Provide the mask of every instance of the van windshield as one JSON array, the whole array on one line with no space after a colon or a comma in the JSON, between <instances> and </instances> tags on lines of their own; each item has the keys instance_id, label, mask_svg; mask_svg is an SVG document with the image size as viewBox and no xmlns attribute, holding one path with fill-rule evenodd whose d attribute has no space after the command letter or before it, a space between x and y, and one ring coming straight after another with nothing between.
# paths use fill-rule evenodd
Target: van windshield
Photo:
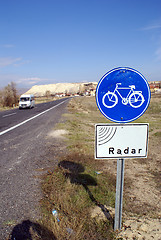
<instances>
[{"instance_id":1,"label":"van windshield","mask_svg":"<svg viewBox=\"0 0 161 240\"><path fill-rule=\"evenodd\" d=\"M29 101L31 99L28 97L24 97L20 98L20 101L25 102L25 101Z\"/></svg>"}]
</instances>

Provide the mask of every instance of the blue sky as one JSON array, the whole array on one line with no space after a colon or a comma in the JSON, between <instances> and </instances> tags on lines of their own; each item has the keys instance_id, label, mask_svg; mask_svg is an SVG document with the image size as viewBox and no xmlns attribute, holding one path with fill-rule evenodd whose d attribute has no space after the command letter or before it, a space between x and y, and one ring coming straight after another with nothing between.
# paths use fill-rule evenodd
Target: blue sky
<instances>
[{"instance_id":1,"label":"blue sky","mask_svg":"<svg viewBox=\"0 0 161 240\"><path fill-rule=\"evenodd\" d=\"M55 83L62 82L80 82L99 81L104 74L115 67L130 67L135 69L142 73L148 81L156 81L161 80L161 0L13 0L2 0L0 3L0 87L4 87L13 80L19 87L24 87L29 88L34 85Z\"/></svg>"}]
</instances>

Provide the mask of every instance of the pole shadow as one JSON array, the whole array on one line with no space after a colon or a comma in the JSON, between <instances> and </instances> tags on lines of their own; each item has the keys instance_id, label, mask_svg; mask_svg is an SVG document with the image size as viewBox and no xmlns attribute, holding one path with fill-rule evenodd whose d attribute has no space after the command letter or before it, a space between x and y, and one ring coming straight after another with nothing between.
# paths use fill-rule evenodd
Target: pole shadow
<instances>
[{"instance_id":1,"label":"pole shadow","mask_svg":"<svg viewBox=\"0 0 161 240\"><path fill-rule=\"evenodd\" d=\"M92 202L94 202L96 206L100 207L100 208L105 216L109 221L113 221L112 216L111 216L109 211L108 210L104 205L97 201L91 192L88 186L97 186L97 182L93 177L88 174L84 174L85 169L83 165L79 163L77 163L70 161L64 161L66 160L59 162L58 166L63 169L64 176L67 178L69 178L71 183L74 184L78 185L82 185L88 194Z\"/></svg>"},{"instance_id":2,"label":"pole shadow","mask_svg":"<svg viewBox=\"0 0 161 240\"><path fill-rule=\"evenodd\" d=\"M49 240L56 240L56 238L52 232L45 227L37 223L32 222L29 220L24 220L23 222L15 226L12 231L8 240L32 240L36 239Z\"/></svg>"}]
</instances>

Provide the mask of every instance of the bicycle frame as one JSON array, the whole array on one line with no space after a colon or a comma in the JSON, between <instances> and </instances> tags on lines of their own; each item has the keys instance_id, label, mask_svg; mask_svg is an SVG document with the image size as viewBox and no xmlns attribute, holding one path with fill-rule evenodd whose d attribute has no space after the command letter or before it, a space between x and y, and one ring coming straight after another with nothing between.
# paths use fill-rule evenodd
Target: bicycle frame
<instances>
[{"instance_id":1,"label":"bicycle frame","mask_svg":"<svg viewBox=\"0 0 161 240\"><path fill-rule=\"evenodd\" d=\"M126 99L127 101L129 97L132 92L134 92L133 88L135 88L133 86L125 87L121 87L117 86L122 84L117 83L113 93L117 92L120 97L121 97L121 99L125 101ZM121 93L118 91L119 89L126 90L124 89L128 90L126 89L130 90L127 96L125 97L127 98L122 97Z\"/></svg>"},{"instance_id":2,"label":"bicycle frame","mask_svg":"<svg viewBox=\"0 0 161 240\"><path fill-rule=\"evenodd\" d=\"M119 95L122 100L122 104L125 105L127 105L129 103L131 107L136 108L140 107L143 103L144 102L144 98L141 91L134 91L135 87L135 85L133 85L126 87L120 87L118 86L122 84L121 83L117 83L115 88L113 92L109 91L103 96L102 101L104 106L108 108L113 108L118 102L118 97ZM126 97L123 97L119 90L129 90ZM105 100L106 97L108 97L108 100L111 104L106 103Z\"/></svg>"}]
</instances>

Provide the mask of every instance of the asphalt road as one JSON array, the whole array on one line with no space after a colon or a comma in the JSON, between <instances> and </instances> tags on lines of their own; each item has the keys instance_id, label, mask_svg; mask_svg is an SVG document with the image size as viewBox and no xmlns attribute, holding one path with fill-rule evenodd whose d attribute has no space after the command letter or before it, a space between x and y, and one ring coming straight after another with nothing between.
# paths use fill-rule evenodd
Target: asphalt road
<instances>
[{"instance_id":1,"label":"asphalt road","mask_svg":"<svg viewBox=\"0 0 161 240\"><path fill-rule=\"evenodd\" d=\"M45 103L36 105L34 109L25 109L21 110L17 109L0 112L0 230L0 239L3 240L12 232L15 226L25 220L29 220L33 222L40 218L39 204L38 203L41 197L40 178L41 170L56 165L58 156L58 152L56 150L58 144L48 137L49 132L53 129L55 124L59 122L62 114L66 111L66 106L69 99L62 99L53 102Z\"/></svg>"}]
</instances>

